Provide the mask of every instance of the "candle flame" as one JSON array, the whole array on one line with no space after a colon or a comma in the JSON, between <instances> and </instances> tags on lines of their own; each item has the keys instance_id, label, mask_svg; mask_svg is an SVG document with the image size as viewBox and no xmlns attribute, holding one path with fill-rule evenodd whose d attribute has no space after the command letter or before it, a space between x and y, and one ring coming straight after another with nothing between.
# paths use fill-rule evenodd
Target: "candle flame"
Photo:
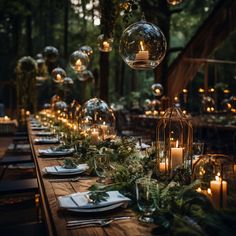
<instances>
[{"instance_id":1,"label":"candle flame","mask_svg":"<svg viewBox=\"0 0 236 236\"><path fill-rule=\"evenodd\" d=\"M61 81L62 78L60 74L57 74L56 76L56 80Z\"/></svg>"},{"instance_id":2,"label":"candle flame","mask_svg":"<svg viewBox=\"0 0 236 236\"><path fill-rule=\"evenodd\" d=\"M199 192L201 192L202 191L200 187L198 187L196 191Z\"/></svg>"},{"instance_id":3,"label":"candle flame","mask_svg":"<svg viewBox=\"0 0 236 236\"><path fill-rule=\"evenodd\" d=\"M80 59L78 59L75 64L77 65L75 66L81 66L82 64Z\"/></svg>"},{"instance_id":4,"label":"candle flame","mask_svg":"<svg viewBox=\"0 0 236 236\"><path fill-rule=\"evenodd\" d=\"M211 189L209 188L208 187L207 192L210 196L211 194Z\"/></svg>"},{"instance_id":5,"label":"candle flame","mask_svg":"<svg viewBox=\"0 0 236 236\"><path fill-rule=\"evenodd\" d=\"M106 124L104 120L103 125L105 125Z\"/></svg>"},{"instance_id":6,"label":"candle flame","mask_svg":"<svg viewBox=\"0 0 236 236\"><path fill-rule=\"evenodd\" d=\"M220 172L219 173L218 171L217 176L220 176Z\"/></svg>"},{"instance_id":7,"label":"candle flame","mask_svg":"<svg viewBox=\"0 0 236 236\"><path fill-rule=\"evenodd\" d=\"M141 51L144 51L144 48L143 43L144 42L140 41L140 45Z\"/></svg>"},{"instance_id":8,"label":"candle flame","mask_svg":"<svg viewBox=\"0 0 236 236\"><path fill-rule=\"evenodd\" d=\"M176 148L178 148L178 145L179 143L177 139L176 144Z\"/></svg>"},{"instance_id":9,"label":"candle flame","mask_svg":"<svg viewBox=\"0 0 236 236\"><path fill-rule=\"evenodd\" d=\"M219 176L215 176L216 181L220 181L220 177Z\"/></svg>"}]
</instances>

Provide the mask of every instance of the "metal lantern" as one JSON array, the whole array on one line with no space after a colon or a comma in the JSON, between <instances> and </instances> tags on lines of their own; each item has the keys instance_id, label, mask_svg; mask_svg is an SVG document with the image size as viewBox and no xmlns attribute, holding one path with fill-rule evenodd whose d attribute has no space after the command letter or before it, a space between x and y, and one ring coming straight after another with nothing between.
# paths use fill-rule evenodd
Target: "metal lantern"
<instances>
[{"instance_id":1,"label":"metal lantern","mask_svg":"<svg viewBox=\"0 0 236 236\"><path fill-rule=\"evenodd\" d=\"M201 185L197 189L197 191L202 193L206 195L211 198L213 205L217 208L222 208L226 207L227 203L227 197L228 189L233 189L235 184L234 182L234 162L233 157L221 154L210 154L206 155L202 155L193 165L193 170L192 174L193 180L200 180Z\"/></svg>"},{"instance_id":2,"label":"metal lantern","mask_svg":"<svg viewBox=\"0 0 236 236\"><path fill-rule=\"evenodd\" d=\"M126 64L130 66L131 68L139 70L144 70L153 69L160 64L164 57L167 49L167 44L166 39L159 27L151 23L144 21L146 20L142 20L135 23L126 28L121 36L119 48L120 54Z\"/></svg>"},{"instance_id":3,"label":"metal lantern","mask_svg":"<svg viewBox=\"0 0 236 236\"><path fill-rule=\"evenodd\" d=\"M64 80L65 76L66 78L66 74L65 70L59 67L55 67L57 68L53 69L52 73L53 79L54 82L58 84L62 84Z\"/></svg>"},{"instance_id":4,"label":"metal lantern","mask_svg":"<svg viewBox=\"0 0 236 236\"><path fill-rule=\"evenodd\" d=\"M75 51L71 54L70 59L70 65L73 70L77 72L78 72L82 71L86 69L89 61L88 55L85 53L79 50Z\"/></svg>"},{"instance_id":5,"label":"metal lantern","mask_svg":"<svg viewBox=\"0 0 236 236\"><path fill-rule=\"evenodd\" d=\"M97 41L97 45L99 50L103 52L108 52L112 51L113 42L113 38L105 37L104 34L102 34L98 36Z\"/></svg>"},{"instance_id":6,"label":"metal lantern","mask_svg":"<svg viewBox=\"0 0 236 236\"><path fill-rule=\"evenodd\" d=\"M174 174L174 170L178 167L189 168L190 170L192 163L192 155L191 157L193 136L192 125L190 121L183 113L180 108L174 106L167 109L162 117L159 121L157 127L157 169L164 174L171 176Z\"/></svg>"}]
</instances>

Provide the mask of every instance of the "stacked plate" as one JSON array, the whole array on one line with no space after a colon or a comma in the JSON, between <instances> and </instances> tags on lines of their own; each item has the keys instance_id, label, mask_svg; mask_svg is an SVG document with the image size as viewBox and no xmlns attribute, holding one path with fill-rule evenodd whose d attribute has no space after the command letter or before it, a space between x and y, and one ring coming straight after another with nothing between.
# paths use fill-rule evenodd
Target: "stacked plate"
<instances>
[{"instance_id":1,"label":"stacked plate","mask_svg":"<svg viewBox=\"0 0 236 236\"><path fill-rule=\"evenodd\" d=\"M109 191L106 193L110 196L105 200L95 204L90 202L88 195L89 192L81 192L64 196L58 197L59 205L62 209L65 209L70 211L79 212L101 212L110 210L114 209L118 207L127 207L130 200L130 199L121 194L119 191Z\"/></svg>"},{"instance_id":2,"label":"stacked plate","mask_svg":"<svg viewBox=\"0 0 236 236\"><path fill-rule=\"evenodd\" d=\"M34 143L37 144L55 144L59 143L59 139L57 138L36 138L35 140L34 138Z\"/></svg>"}]
</instances>

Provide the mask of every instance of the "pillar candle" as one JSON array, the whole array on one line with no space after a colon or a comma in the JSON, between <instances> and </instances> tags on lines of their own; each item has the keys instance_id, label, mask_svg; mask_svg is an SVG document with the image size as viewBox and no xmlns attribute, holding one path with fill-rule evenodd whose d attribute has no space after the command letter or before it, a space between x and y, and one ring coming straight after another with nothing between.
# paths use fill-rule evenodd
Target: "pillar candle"
<instances>
[{"instance_id":1,"label":"pillar candle","mask_svg":"<svg viewBox=\"0 0 236 236\"><path fill-rule=\"evenodd\" d=\"M217 208L224 207L226 206L227 198L227 183L226 181L222 181L220 177L219 176L215 176L216 179L211 181L210 183L210 187L212 195L212 199L213 205ZM221 189L222 191L222 203L223 205L221 207ZM221 183L222 185L222 190L221 187Z\"/></svg>"},{"instance_id":2,"label":"pillar candle","mask_svg":"<svg viewBox=\"0 0 236 236\"><path fill-rule=\"evenodd\" d=\"M178 146L178 141L177 139L176 146L175 148L171 148L171 168L172 170L177 167L177 166L182 165L183 161L183 148L179 147Z\"/></svg>"},{"instance_id":3,"label":"pillar candle","mask_svg":"<svg viewBox=\"0 0 236 236\"><path fill-rule=\"evenodd\" d=\"M143 43L144 42L140 41L140 49L136 55L135 58L135 60L148 60L149 58L149 51L145 50L144 49Z\"/></svg>"}]
</instances>

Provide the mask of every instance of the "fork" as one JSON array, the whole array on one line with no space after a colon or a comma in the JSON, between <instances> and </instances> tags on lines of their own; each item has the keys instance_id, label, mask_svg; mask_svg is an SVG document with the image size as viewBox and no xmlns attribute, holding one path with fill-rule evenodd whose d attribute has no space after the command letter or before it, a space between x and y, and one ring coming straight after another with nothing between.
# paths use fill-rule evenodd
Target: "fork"
<instances>
[{"instance_id":1,"label":"fork","mask_svg":"<svg viewBox=\"0 0 236 236\"><path fill-rule=\"evenodd\" d=\"M106 226L113 222L115 220L113 219L101 219L103 220L91 221L87 221L78 223L70 224L68 222L67 227L67 229L71 229L69 230L85 227L100 226Z\"/></svg>"}]
</instances>

